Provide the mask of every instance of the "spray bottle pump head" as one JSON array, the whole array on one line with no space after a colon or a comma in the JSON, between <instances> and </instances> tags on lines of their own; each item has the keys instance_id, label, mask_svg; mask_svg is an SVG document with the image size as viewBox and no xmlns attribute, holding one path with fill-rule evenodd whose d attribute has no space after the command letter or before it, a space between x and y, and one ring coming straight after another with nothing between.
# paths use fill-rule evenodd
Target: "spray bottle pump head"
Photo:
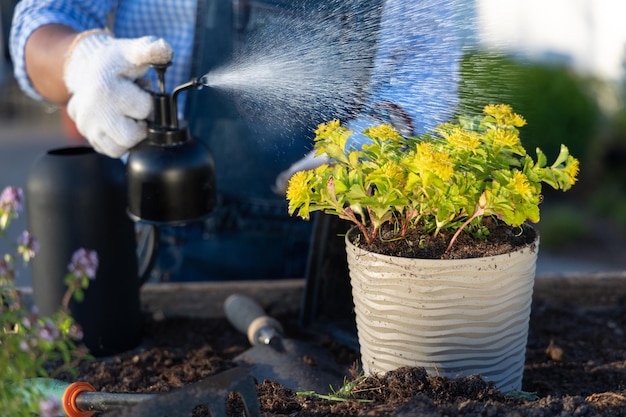
<instances>
[{"instance_id":1,"label":"spray bottle pump head","mask_svg":"<svg viewBox=\"0 0 626 417\"><path fill-rule=\"evenodd\" d=\"M177 103L179 93L187 89L200 86L202 84L196 78L192 78L189 82L184 83L174 88L171 94L168 94L165 89L165 73L167 68L171 63L165 64L155 64L153 67L157 75L158 91L152 93L154 108L154 115L153 120L149 126L149 135L148 139L155 141L168 143L172 140L185 140L187 137L180 137L186 130L184 123L180 123L178 118ZM165 135L164 138L159 136Z\"/></svg>"},{"instance_id":2,"label":"spray bottle pump head","mask_svg":"<svg viewBox=\"0 0 626 417\"><path fill-rule=\"evenodd\" d=\"M176 129L178 126L177 107L173 97L166 93L165 88L165 72L170 63L166 64L156 65L153 66L158 78L158 90L152 94L154 107L154 120L151 127L157 129L164 129L169 128Z\"/></svg>"}]
</instances>

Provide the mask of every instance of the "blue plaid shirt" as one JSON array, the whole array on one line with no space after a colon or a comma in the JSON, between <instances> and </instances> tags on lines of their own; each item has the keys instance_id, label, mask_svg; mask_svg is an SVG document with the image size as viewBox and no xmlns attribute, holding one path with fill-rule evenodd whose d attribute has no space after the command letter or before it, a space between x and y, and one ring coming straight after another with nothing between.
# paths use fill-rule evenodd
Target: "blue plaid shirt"
<instances>
[{"instance_id":1,"label":"blue plaid shirt","mask_svg":"<svg viewBox=\"0 0 626 417\"><path fill-rule=\"evenodd\" d=\"M150 35L164 38L174 49L175 55L172 67L168 69L166 87L169 92L175 86L189 80L191 76L189 72L193 40L196 10L196 0L143 0L135 1L111 0L22 0L16 6L12 28L10 49L14 65L15 76L22 89L31 97L42 101L41 95L32 87L26 71L24 56L25 44L30 35L39 27L49 24L63 24L71 27L78 31L109 27L115 36L121 38L132 38ZM110 15L113 24L108 25Z\"/></svg>"},{"instance_id":2,"label":"blue plaid shirt","mask_svg":"<svg viewBox=\"0 0 626 417\"><path fill-rule=\"evenodd\" d=\"M372 104L384 101L397 104L413 119L415 132L423 132L447 120L457 105L457 76L461 50L461 33L457 32L458 19L464 17L459 12L459 2L455 0L386 0L368 102ZM37 99L43 99L32 87L27 75L24 60L24 46L31 33L41 26L52 23L65 24L79 31L110 26L115 37L132 38L151 35L164 38L175 50L175 58L166 78L167 91L199 74L189 74L194 34L197 0L22 0L16 7L10 45L16 79L27 94ZM372 122L369 116L363 115L349 124L358 132ZM353 136L359 142L364 139Z\"/></svg>"}]
</instances>

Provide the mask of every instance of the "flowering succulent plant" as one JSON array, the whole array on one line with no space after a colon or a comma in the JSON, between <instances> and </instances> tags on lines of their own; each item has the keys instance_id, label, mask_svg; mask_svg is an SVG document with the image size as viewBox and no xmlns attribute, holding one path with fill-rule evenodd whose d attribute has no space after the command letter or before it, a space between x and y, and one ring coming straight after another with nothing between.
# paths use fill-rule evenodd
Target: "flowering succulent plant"
<instances>
[{"instance_id":1,"label":"flowering succulent plant","mask_svg":"<svg viewBox=\"0 0 626 417\"><path fill-rule=\"evenodd\" d=\"M361 132L371 140L359 149L347 149L348 138L354 133L336 120L320 125L316 131L315 146L318 155L325 152L331 161L313 170L296 172L290 180L287 190L290 212L308 220L311 212L322 211L353 222L369 244L380 235L381 226L392 225L395 239L405 237L409 229L417 227L436 236L443 233L449 236L448 251L464 229L478 237L485 232L481 224L485 217L494 217L511 226L519 226L528 221L539 222L542 182L565 192L576 182L580 162L562 145L555 162L549 165L545 154L537 147L535 161L520 143L519 130L527 122L508 105L486 105L481 116L463 116L455 123L446 123L420 136L404 138L388 124L368 128Z\"/></svg>"},{"instance_id":2,"label":"flowering succulent plant","mask_svg":"<svg viewBox=\"0 0 626 417\"><path fill-rule=\"evenodd\" d=\"M43 398L29 386L24 385L25 379L40 377L53 377L58 373L66 370L71 372L74 361L87 355L74 343L82 338L82 331L69 314L68 304L72 296L80 302L84 291L95 277L98 261L97 254L93 251L82 249L76 251L70 263L65 281L68 287L59 312L51 317L40 317L35 308L29 309L22 301L21 295L14 285L16 273L16 262L20 257L25 265L36 255L38 244L35 238L25 230L18 236L16 254L6 253L0 259L0 370L0 408L4 417L40 415L46 417L55 417L61 414L58 398ZM23 196L22 189L15 187L6 187L0 195L0 236L4 235L12 220L18 216L22 208ZM56 369L49 371L51 366Z\"/></svg>"}]
</instances>

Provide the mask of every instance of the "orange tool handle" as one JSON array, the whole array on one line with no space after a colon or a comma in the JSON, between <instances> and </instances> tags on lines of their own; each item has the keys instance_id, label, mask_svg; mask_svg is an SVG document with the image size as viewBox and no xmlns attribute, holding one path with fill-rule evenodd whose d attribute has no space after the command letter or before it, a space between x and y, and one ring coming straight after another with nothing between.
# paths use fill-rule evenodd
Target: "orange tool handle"
<instances>
[{"instance_id":1,"label":"orange tool handle","mask_svg":"<svg viewBox=\"0 0 626 417\"><path fill-rule=\"evenodd\" d=\"M62 402L63 408L68 417L91 417L96 411L86 411L80 410L76 404L76 400L79 395L84 392L96 392L95 388L90 384L86 382L74 382L67 387L63 395Z\"/></svg>"}]
</instances>

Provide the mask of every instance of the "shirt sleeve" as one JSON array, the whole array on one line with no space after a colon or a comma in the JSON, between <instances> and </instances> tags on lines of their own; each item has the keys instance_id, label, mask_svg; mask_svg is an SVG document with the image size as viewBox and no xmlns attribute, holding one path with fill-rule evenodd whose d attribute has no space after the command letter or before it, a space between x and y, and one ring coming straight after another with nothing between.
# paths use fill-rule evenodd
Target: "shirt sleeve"
<instances>
[{"instance_id":1,"label":"shirt sleeve","mask_svg":"<svg viewBox=\"0 0 626 417\"><path fill-rule=\"evenodd\" d=\"M14 71L14 75L21 89L32 98L43 101L43 97L34 89L27 74L24 54L26 42L34 31L43 26L50 24L62 24L71 27L77 31L83 31L95 28L105 28L107 24L107 18L115 5L116 0L26 0L22 0L15 7L10 36L10 50Z\"/></svg>"},{"instance_id":2,"label":"shirt sleeve","mask_svg":"<svg viewBox=\"0 0 626 417\"><path fill-rule=\"evenodd\" d=\"M457 29L459 16L459 11L454 0L425 0L419 1L385 0L370 85L370 90L364 115L360 115L346 125L355 130L355 146L361 145L366 138L358 134L366 124L380 118L380 109L393 108L400 109L404 115L409 116L414 134L423 133L450 119L458 104L458 93L459 71L462 47L462 32Z\"/></svg>"}]
</instances>

